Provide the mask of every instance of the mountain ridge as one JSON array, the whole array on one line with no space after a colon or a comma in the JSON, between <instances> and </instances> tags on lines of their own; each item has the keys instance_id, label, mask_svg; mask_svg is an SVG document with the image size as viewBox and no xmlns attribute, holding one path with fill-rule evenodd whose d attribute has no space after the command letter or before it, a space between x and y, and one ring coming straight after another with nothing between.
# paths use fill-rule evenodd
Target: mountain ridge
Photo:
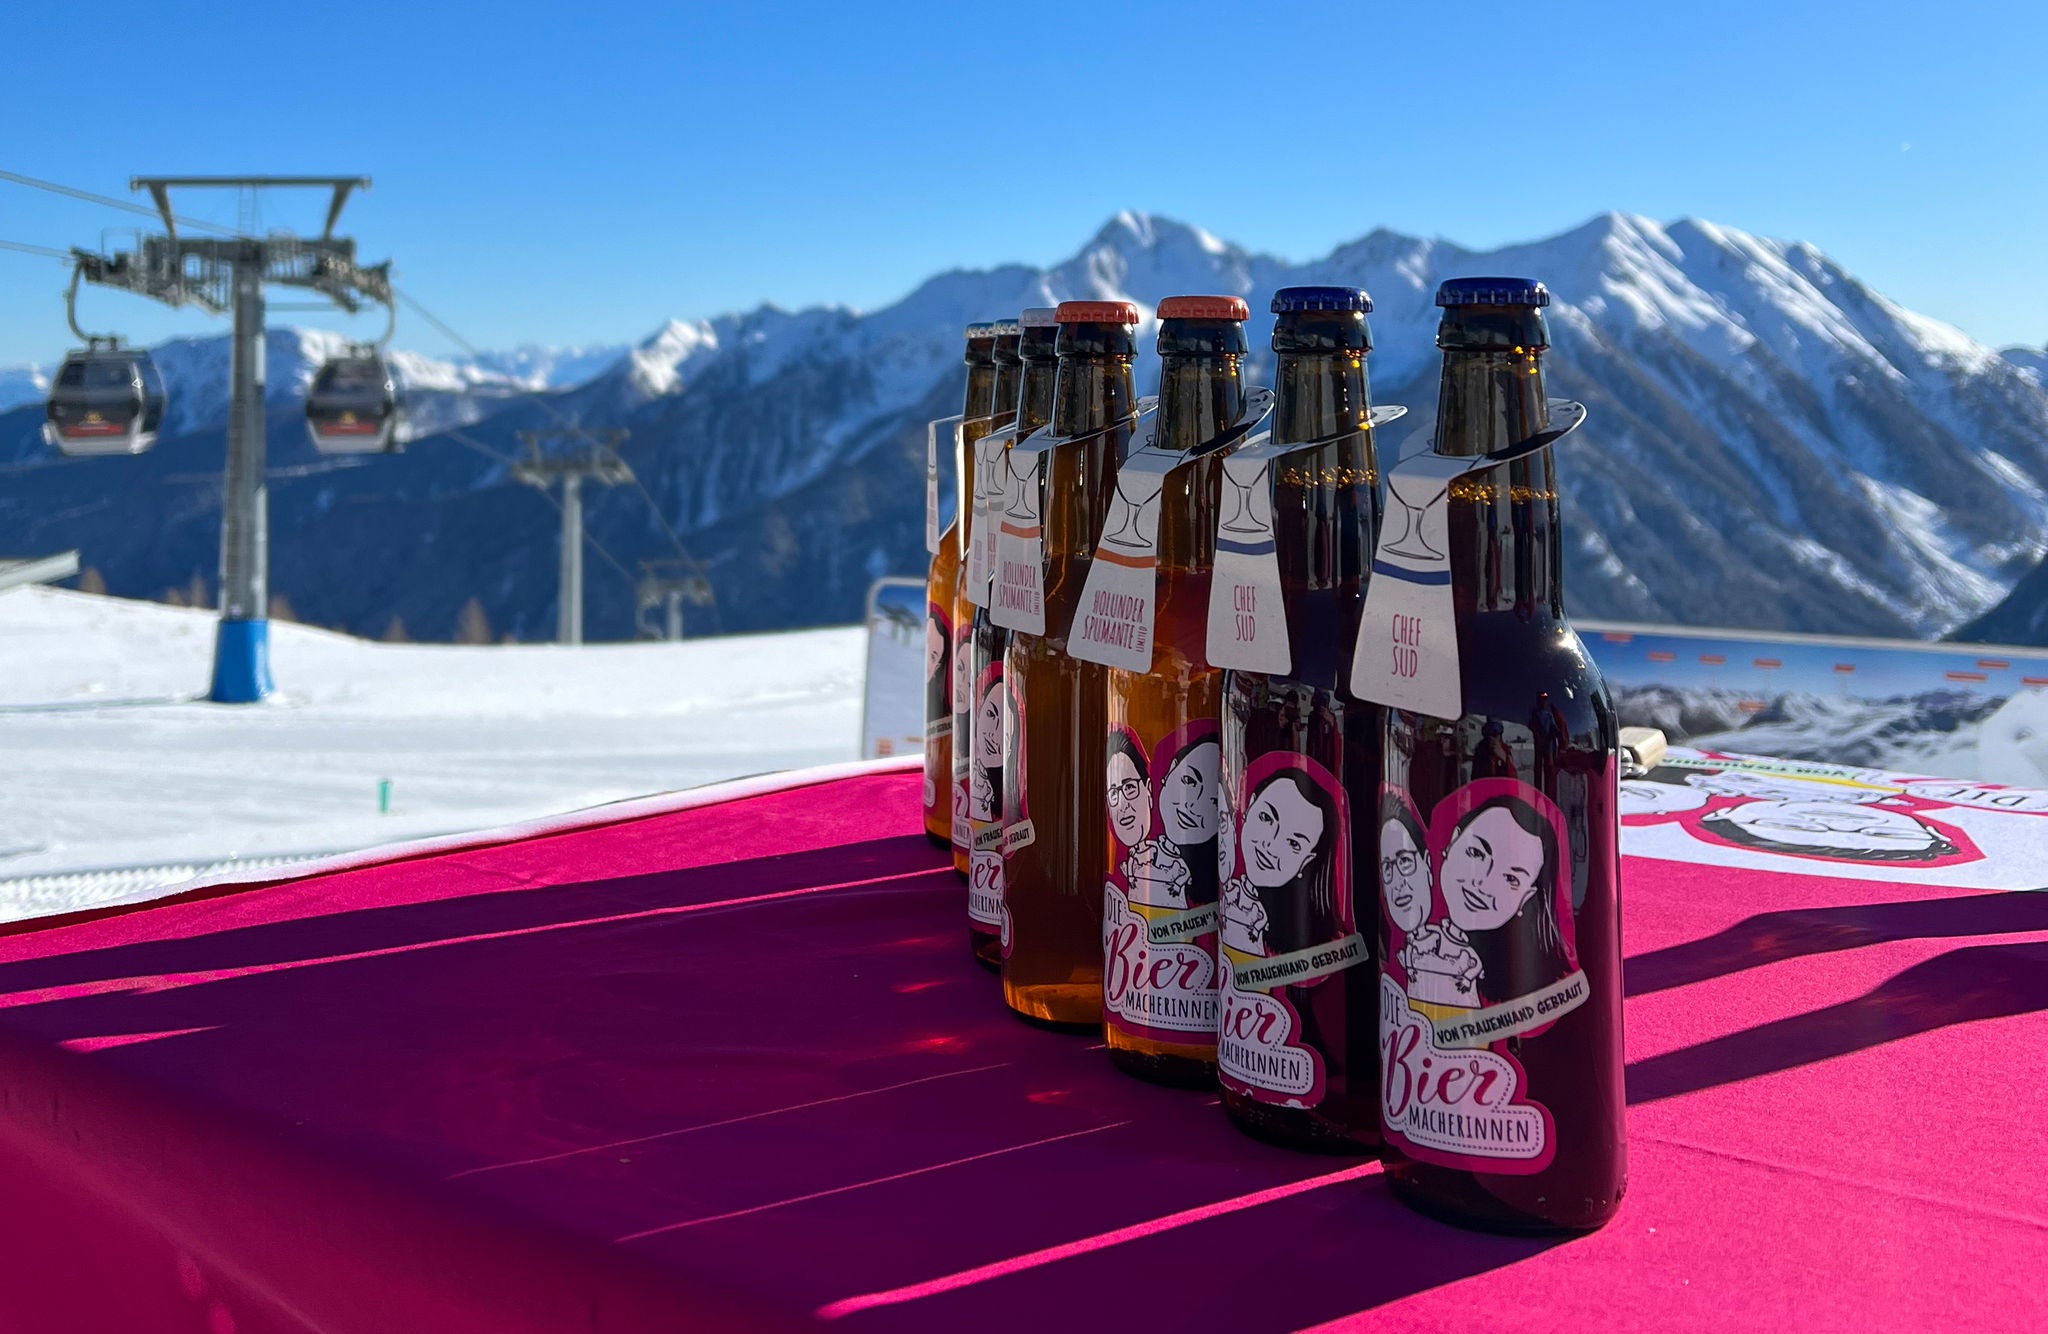
<instances>
[{"instance_id":1,"label":"mountain ridge","mask_svg":"<svg viewBox=\"0 0 2048 1334\"><path fill-rule=\"evenodd\" d=\"M1058 265L945 270L878 309L766 306L695 321L670 321L574 382L535 395L489 364L444 375L427 436L404 458L339 465L310 456L272 370L273 462L312 468L327 496L274 485L273 543L363 550L381 589L287 590L303 614L375 633L388 614L435 634L474 592L498 622L531 633L552 621L551 515L474 450L444 450L434 424L458 424L470 441L509 451L520 428L563 421L631 431L625 451L662 518L711 561L722 598L713 624L739 629L851 619L870 575L920 571L923 420L958 410L960 325L1069 297L1132 299L1149 345L1156 301L1175 292L1232 292L1251 301L1249 378L1268 379L1269 291L1294 282L1348 282L1373 292L1375 401L1408 403L1411 416L1379 443L1387 459L1424 441L1434 415L1434 284L1452 272L1525 271L1552 287L1552 391L1587 401L1593 419L1560 449L1573 607L1606 617L1867 634L1937 635L1992 605L2041 553L2048 522L2048 394L2038 373L1870 290L1808 243L1770 240L1713 222L1608 212L1556 236L1486 251L1377 228L1303 264L1245 249L1184 221L1124 210ZM674 553L648 502L625 489L592 502L591 534L623 563ZM630 586L592 563L592 636L623 633L630 618ZM106 577L144 593L188 578L131 544ZM147 477L98 472L120 495L92 502L134 516L147 507ZM415 588L401 576L407 562L466 550L469 567ZM41 545L91 545L93 522L29 518ZM50 511L76 510L82 499L53 467L27 468ZM20 411L0 416L0 464L31 462ZM158 450L194 450L215 425L192 418ZM213 540L196 514L175 543L188 563ZM319 585L310 550L301 570Z\"/></svg>"}]
</instances>

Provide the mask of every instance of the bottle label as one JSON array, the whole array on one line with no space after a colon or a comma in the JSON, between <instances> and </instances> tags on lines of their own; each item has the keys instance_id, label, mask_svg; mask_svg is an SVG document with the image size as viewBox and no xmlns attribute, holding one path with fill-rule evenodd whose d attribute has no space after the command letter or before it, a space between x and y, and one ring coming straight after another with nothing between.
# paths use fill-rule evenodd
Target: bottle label
<instances>
[{"instance_id":1,"label":"bottle label","mask_svg":"<svg viewBox=\"0 0 2048 1334\"><path fill-rule=\"evenodd\" d=\"M1318 450L1361 432L1349 431L1316 440L1276 444L1264 433L1231 453L1223 462L1222 502L1216 535L1216 552L1207 618L1206 658L1215 666L1286 676L1293 668L1273 517L1273 487L1280 466L1289 456ZM1407 413L1404 406L1388 405L1371 409L1367 430L1396 420Z\"/></svg>"},{"instance_id":2,"label":"bottle label","mask_svg":"<svg viewBox=\"0 0 2048 1334\"><path fill-rule=\"evenodd\" d=\"M996 530L996 561L989 616L996 625L1037 636L1045 633L1044 606L1043 489L1046 432L1039 431L1012 446L1006 453L1009 478L1006 484L1005 505Z\"/></svg>"},{"instance_id":3,"label":"bottle label","mask_svg":"<svg viewBox=\"0 0 2048 1334\"><path fill-rule=\"evenodd\" d=\"M963 580L963 597L978 608L986 603L995 565L999 516L1006 510L1010 484L1007 454L1016 434L1014 426L1008 426L977 439L974 448L972 500L972 539L966 551L966 573Z\"/></svg>"},{"instance_id":4,"label":"bottle label","mask_svg":"<svg viewBox=\"0 0 2048 1334\"><path fill-rule=\"evenodd\" d=\"M1428 450L1402 461L1388 475L1387 508L1372 565L1353 657L1350 686L1353 694L1366 701L1444 719L1461 717L1463 700L1449 556L1448 505L1450 483L1470 472L1529 456L1555 442L1585 419L1582 405L1554 399L1547 406L1550 424L1544 431L1490 455L1450 457Z\"/></svg>"},{"instance_id":5,"label":"bottle label","mask_svg":"<svg viewBox=\"0 0 2048 1334\"><path fill-rule=\"evenodd\" d=\"M966 851L971 843L968 816L968 782L973 746L972 728L974 689L972 678L972 623L964 620L955 623L952 645L952 735L955 743L952 748L952 826L951 841L956 848Z\"/></svg>"},{"instance_id":6,"label":"bottle label","mask_svg":"<svg viewBox=\"0 0 2048 1334\"><path fill-rule=\"evenodd\" d=\"M961 426L965 417L957 415L928 422L928 443L926 481L925 544L928 555L937 555L943 525L940 521L940 460L942 439L949 458L958 458Z\"/></svg>"},{"instance_id":7,"label":"bottle label","mask_svg":"<svg viewBox=\"0 0 2048 1334\"><path fill-rule=\"evenodd\" d=\"M1151 670L1157 607L1157 543L1163 492L1172 473L1242 446L1250 427L1263 419L1271 405L1271 390L1247 390L1239 418L1216 437L1184 451L1156 447L1157 418L1147 426L1118 469L1114 492L1069 634L1069 652L1077 658L1140 673Z\"/></svg>"},{"instance_id":8,"label":"bottle label","mask_svg":"<svg viewBox=\"0 0 2048 1334\"><path fill-rule=\"evenodd\" d=\"M936 772L933 751L940 740L951 736L951 656L952 650L951 617L947 608L935 600L928 600L925 673L925 740L927 761L924 778L923 809L928 813L940 808L940 790L947 775Z\"/></svg>"},{"instance_id":9,"label":"bottle label","mask_svg":"<svg viewBox=\"0 0 2048 1334\"><path fill-rule=\"evenodd\" d=\"M1383 896L1380 1030L1383 1128L1389 1139L1421 1162L1495 1173L1532 1174L1548 1166L1555 1152L1550 1110L1530 1098L1524 1070L1506 1040L1533 1037L1587 1000L1591 989L1577 961L1567 856L1570 845L1563 816L1549 797L1516 779L1489 778L1468 783L1440 801L1425 822L1407 792L1384 786L1378 831Z\"/></svg>"},{"instance_id":10,"label":"bottle label","mask_svg":"<svg viewBox=\"0 0 2048 1334\"><path fill-rule=\"evenodd\" d=\"M1209 1043L1217 1026L1216 934L1219 738L1216 720L1200 719L1173 731L1149 755L1141 739L1126 727L1112 728L1108 745L1107 778L1111 868L1104 890L1104 1000L1107 1019L1126 1035L1163 1041Z\"/></svg>"},{"instance_id":11,"label":"bottle label","mask_svg":"<svg viewBox=\"0 0 2048 1334\"><path fill-rule=\"evenodd\" d=\"M1056 449L1084 444L1102 435L1139 428L1156 409L1157 398L1149 395L1137 400L1134 414L1109 425L1071 436L1056 435L1048 425L1013 443L1007 451L1011 475L1005 484L1005 506L996 530L996 567L993 573L991 619L998 626L1036 636L1046 635L1045 604L1047 577L1044 538L1045 489L1049 471L1049 458Z\"/></svg>"},{"instance_id":12,"label":"bottle label","mask_svg":"<svg viewBox=\"0 0 2048 1334\"><path fill-rule=\"evenodd\" d=\"M984 669L974 691L968 784L969 856L969 918L977 924L999 929L1003 920L1004 869L1003 862L1003 742L1008 693L1004 683L1004 662L999 658Z\"/></svg>"},{"instance_id":13,"label":"bottle label","mask_svg":"<svg viewBox=\"0 0 2048 1334\"><path fill-rule=\"evenodd\" d=\"M1218 1046L1219 1076L1227 1089L1276 1105L1311 1107L1321 1102L1325 1092L1325 1061L1304 1039L1300 1014L1286 994L1290 987L1314 987L1371 959L1370 951L1356 924L1348 802L1339 779L1311 756L1281 749L1251 759L1242 777L1227 775L1221 796L1221 940L1224 962Z\"/></svg>"}]
</instances>

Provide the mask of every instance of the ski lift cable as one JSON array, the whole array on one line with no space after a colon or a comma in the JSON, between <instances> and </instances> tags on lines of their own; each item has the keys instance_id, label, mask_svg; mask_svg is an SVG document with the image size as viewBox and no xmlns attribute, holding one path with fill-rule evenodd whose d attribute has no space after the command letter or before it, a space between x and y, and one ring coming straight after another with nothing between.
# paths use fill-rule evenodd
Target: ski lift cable
<instances>
[{"instance_id":1,"label":"ski lift cable","mask_svg":"<svg viewBox=\"0 0 2048 1334\"><path fill-rule=\"evenodd\" d=\"M656 521L680 558L686 562L698 577L705 578L704 566L689 550L679 533L667 518L660 505L635 472L628 478L646 502ZM473 358L481 359L484 353L407 292L394 286L394 293L438 331L455 343ZM603 445L578 423L572 421L537 390L522 387L520 392L528 396L560 425L590 438L593 444Z\"/></svg>"},{"instance_id":2,"label":"ski lift cable","mask_svg":"<svg viewBox=\"0 0 2048 1334\"><path fill-rule=\"evenodd\" d=\"M102 195L10 171L0 170L0 180L61 195L152 218L159 218L160 214L155 208L130 201ZM207 231L226 236L238 236L243 234L235 229L204 221L182 217L173 217L177 225L194 230Z\"/></svg>"},{"instance_id":3,"label":"ski lift cable","mask_svg":"<svg viewBox=\"0 0 2048 1334\"><path fill-rule=\"evenodd\" d=\"M28 243L0 240L0 248L32 255L52 258L69 262L73 257L70 252L49 247Z\"/></svg>"},{"instance_id":4,"label":"ski lift cable","mask_svg":"<svg viewBox=\"0 0 2048 1334\"><path fill-rule=\"evenodd\" d=\"M449 428L443 433L460 444L509 467L516 466L518 460L468 436L460 430ZM629 581L636 581L636 577L585 528L583 535L584 541L601 557ZM548 489L539 492L560 514L561 504Z\"/></svg>"}]
</instances>

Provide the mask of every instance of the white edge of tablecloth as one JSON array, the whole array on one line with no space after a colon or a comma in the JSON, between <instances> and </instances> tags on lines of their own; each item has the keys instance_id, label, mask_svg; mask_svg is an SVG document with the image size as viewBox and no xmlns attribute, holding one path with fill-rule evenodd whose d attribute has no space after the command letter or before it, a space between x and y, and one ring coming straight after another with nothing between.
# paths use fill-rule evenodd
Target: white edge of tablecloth
<instances>
[{"instance_id":1,"label":"white edge of tablecloth","mask_svg":"<svg viewBox=\"0 0 2048 1334\"><path fill-rule=\"evenodd\" d=\"M301 862L224 870L162 887L154 887L92 904L84 913L169 900L200 890L236 885L287 882L405 860L573 832L694 809L857 776L923 768L922 756L910 755L830 764L754 775L687 789L632 798L494 827L379 845ZM59 914L52 926L72 915Z\"/></svg>"}]
</instances>

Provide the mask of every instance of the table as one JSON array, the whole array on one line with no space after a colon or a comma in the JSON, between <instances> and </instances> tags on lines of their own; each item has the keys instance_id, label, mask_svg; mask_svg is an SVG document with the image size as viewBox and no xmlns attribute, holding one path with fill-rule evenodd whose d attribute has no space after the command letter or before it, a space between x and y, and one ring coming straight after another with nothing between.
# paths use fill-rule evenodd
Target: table
<instances>
[{"instance_id":1,"label":"table","mask_svg":"<svg viewBox=\"0 0 2048 1334\"><path fill-rule=\"evenodd\" d=\"M1625 866L1631 1184L1624 1210L1598 1235L1559 1241L1486 1237L1434 1223L1393 1202L1374 1163L1291 1154L1243 1139L1206 1094L1152 1088L1114 1072L1096 1041L1017 1023L967 949L962 886L920 831L916 770L889 764L772 779L587 816L510 840L381 858L270 886L228 886L0 938L0 1330L243 1334L822 1328L861 1330L1577 1329L2047 1327L2048 895L1630 856Z\"/></svg>"}]
</instances>

